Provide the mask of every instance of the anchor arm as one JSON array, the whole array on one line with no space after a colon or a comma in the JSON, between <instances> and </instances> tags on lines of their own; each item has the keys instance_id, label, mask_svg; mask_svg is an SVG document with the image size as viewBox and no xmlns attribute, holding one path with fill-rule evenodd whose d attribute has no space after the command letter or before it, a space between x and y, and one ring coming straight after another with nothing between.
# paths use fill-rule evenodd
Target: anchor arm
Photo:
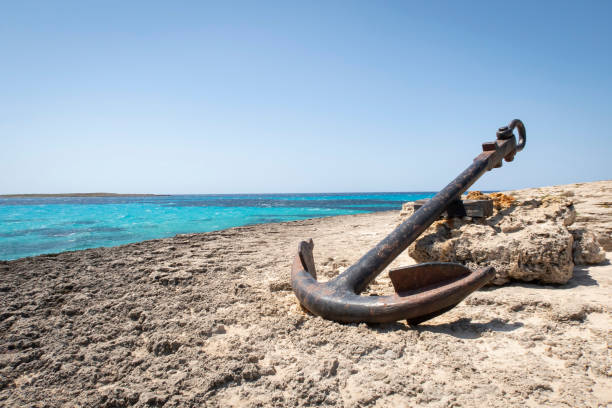
<instances>
[{"instance_id":1,"label":"anchor arm","mask_svg":"<svg viewBox=\"0 0 612 408\"><path fill-rule=\"evenodd\" d=\"M325 283L317 283L312 254L313 242L301 242L292 268L292 287L301 304L312 312L325 318L345 322L386 322L404 319L418 321L420 316L433 316L451 308L472 292L483 286L494 277L494 268L486 268L473 272L468 269L453 272L455 276L441 283L406 291L396 288L396 294L391 296L358 296L362 291L402 252L445 211L449 204L460 197L473 183L487 171L501 166L502 160L511 161L516 153L524 147L526 136L524 124L516 118L509 126L498 129L496 142L483 143L483 150L464 171L354 264L334 279ZM455 264L440 264L427 273L444 275L443 271L448 269L447 265L463 266ZM514 127L519 129L519 146L513 133Z\"/></svg>"}]
</instances>

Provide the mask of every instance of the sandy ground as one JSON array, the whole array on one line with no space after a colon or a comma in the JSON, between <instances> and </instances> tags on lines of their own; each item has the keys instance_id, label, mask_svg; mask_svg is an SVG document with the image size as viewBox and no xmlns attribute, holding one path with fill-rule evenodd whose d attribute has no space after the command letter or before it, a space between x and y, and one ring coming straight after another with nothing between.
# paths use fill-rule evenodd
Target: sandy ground
<instances>
[{"instance_id":1,"label":"sandy ground","mask_svg":"<svg viewBox=\"0 0 612 408\"><path fill-rule=\"evenodd\" d=\"M576 267L573 279L563 287L516 283L499 288L486 288L473 294L453 310L414 329L401 322L386 325L340 324L306 314L298 305L289 285L290 265L298 240L312 237L315 242L315 259L322 281L342 271L393 229L399 219L396 211L236 228L212 233L188 235L121 246L0 262L0 406L313 406L432 406L436 407L529 406L604 406L612 404L612 306L612 267L609 261L593 267ZM379 293L391 292L389 280L383 273L368 291ZM605 189L592 200L612 199L612 189ZM404 253L392 266L414 263Z\"/></svg>"}]
</instances>

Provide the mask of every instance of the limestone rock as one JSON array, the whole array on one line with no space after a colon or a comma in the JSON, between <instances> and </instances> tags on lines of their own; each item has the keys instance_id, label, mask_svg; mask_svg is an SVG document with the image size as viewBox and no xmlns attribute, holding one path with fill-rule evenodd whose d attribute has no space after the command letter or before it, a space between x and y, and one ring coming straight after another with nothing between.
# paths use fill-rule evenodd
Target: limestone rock
<instances>
[{"instance_id":1,"label":"limestone rock","mask_svg":"<svg viewBox=\"0 0 612 408\"><path fill-rule=\"evenodd\" d=\"M414 243L409 248L409 255L419 262L437 261L461 263L473 269L489 266L493 266L497 272L492 284L501 285L511 280L534 281L545 283L566 283L572 276L574 264L572 252L574 237L566 228L574 222L576 215L572 202L564 197L546 197L523 201L510 201L508 207L498 206L499 210L491 217L485 220L470 220L454 219L436 222Z\"/></svg>"},{"instance_id":2,"label":"limestone rock","mask_svg":"<svg viewBox=\"0 0 612 408\"><path fill-rule=\"evenodd\" d=\"M399 215L400 219L400 222L410 217L414 212L414 206L413 202L407 202L402 205L402 208Z\"/></svg>"},{"instance_id":3,"label":"limestone rock","mask_svg":"<svg viewBox=\"0 0 612 408\"><path fill-rule=\"evenodd\" d=\"M534 193L541 196L560 196L571 197L577 212L576 222L574 226L577 228L586 228L596 235L599 245L601 245L605 251L612 251L612 203L611 199L612 189L612 180L607 180L598 182L574 184L570 185L543 187L535 189L517 190L508 193L520 200L524 200L533 197Z\"/></svg>"},{"instance_id":4,"label":"limestone rock","mask_svg":"<svg viewBox=\"0 0 612 408\"><path fill-rule=\"evenodd\" d=\"M599 244L596 236L594 233L583 228L571 228L570 231L574 238L573 249L573 253L574 263L580 265L597 264L602 262L606 259L606 255L602 248Z\"/></svg>"}]
</instances>

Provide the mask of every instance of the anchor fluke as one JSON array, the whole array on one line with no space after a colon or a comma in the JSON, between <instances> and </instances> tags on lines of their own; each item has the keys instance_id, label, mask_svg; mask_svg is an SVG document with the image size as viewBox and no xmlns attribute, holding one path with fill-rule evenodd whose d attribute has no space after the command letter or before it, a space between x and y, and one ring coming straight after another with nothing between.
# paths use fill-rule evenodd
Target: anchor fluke
<instances>
[{"instance_id":1,"label":"anchor fluke","mask_svg":"<svg viewBox=\"0 0 612 408\"><path fill-rule=\"evenodd\" d=\"M393 269L389 271L389 276L396 292L398 293L416 290L421 290L429 286L433 286L452 282L470 274L472 272L466 267L457 263L431 262Z\"/></svg>"}]
</instances>

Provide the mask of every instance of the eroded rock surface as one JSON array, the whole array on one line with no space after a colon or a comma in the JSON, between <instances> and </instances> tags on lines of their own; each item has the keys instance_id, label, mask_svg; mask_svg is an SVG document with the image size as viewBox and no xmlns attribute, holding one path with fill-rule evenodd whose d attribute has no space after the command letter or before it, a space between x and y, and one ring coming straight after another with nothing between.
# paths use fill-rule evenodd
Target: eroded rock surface
<instances>
[{"instance_id":1,"label":"eroded rock surface","mask_svg":"<svg viewBox=\"0 0 612 408\"><path fill-rule=\"evenodd\" d=\"M601 181L588 183L579 183L573 184L512 191L508 193L520 200L524 200L535 195L542 196L564 196L570 198L573 202L577 212L574 228L578 228L587 229L595 234L599 243L605 251L612 251L612 180Z\"/></svg>"},{"instance_id":2,"label":"eroded rock surface","mask_svg":"<svg viewBox=\"0 0 612 408\"><path fill-rule=\"evenodd\" d=\"M582 265L597 264L602 262L606 259L605 254L601 246L598 242L597 236L592 232L584 228L577 228L573 227L569 229L574 238L573 247L573 255L574 263L578 265Z\"/></svg>"},{"instance_id":3,"label":"eroded rock surface","mask_svg":"<svg viewBox=\"0 0 612 408\"><path fill-rule=\"evenodd\" d=\"M510 204L506 206L495 206L500 209L491 217L484 220L458 219L436 222L416 241L409 248L409 255L419 262L439 261L446 262L459 262L473 269L489 266L495 267L496 276L492 284L501 285L513 280L536 281L547 283L565 283L571 278L574 265L572 254L574 237L566 227L574 222L576 215L572 202L563 198L547 198L522 201L502 200Z\"/></svg>"}]
</instances>

